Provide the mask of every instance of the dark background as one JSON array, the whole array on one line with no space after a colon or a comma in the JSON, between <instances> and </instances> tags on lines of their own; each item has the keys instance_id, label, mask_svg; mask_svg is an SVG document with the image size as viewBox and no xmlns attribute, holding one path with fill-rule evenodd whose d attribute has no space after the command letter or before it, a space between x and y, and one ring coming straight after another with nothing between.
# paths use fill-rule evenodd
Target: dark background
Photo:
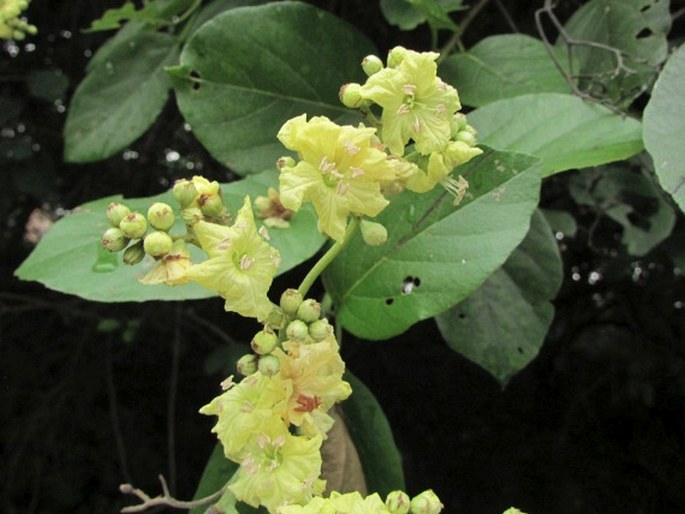
<instances>
[{"instance_id":1,"label":"dark background","mask_svg":"<svg viewBox=\"0 0 685 514\"><path fill-rule=\"evenodd\" d=\"M191 497L215 440L210 431L213 421L196 411L215 396L228 364L222 359L226 340L247 341L257 326L225 313L219 300L176 303L98 304L46 290L36 283L17 282L11 274L33 248L24 238L25 226L35 208L54 218L81 203L107 195L144 196L164 191L176 178L199 172L223 183L236 177L220 167L182 127L182 121L172 101L150 131L118 157L83 166L62 163L62 130L71 94L82 78L88 59L109 34L84 34L79 31L117 2L101 0L34 1L27 15L40 33L19 43L4 43L0 55L0 97L19 105L19 110L0 112L0 427L0 510L9 513L67 513L114 512L131 501L118 493L118 483L129 481L151 493L158 493L157 474L164 473L178 497ZM503 390L487 373L447 348L432 321L422 322L400 337L384 342L359 341L346 335L342 351L349 368L371 388L386 411L403 456L409 493L433 487L452 513L499 514L512 504L531 514L685 513L685 291L682 277L659 248L639 261L625 254L617 243L620 227L604 220L588 245L588 232L596 217L573 204L567 195L570 172L545 180L542 206L571 211L580 226L576 238L560 241L566 277L555 303L557 314L539 357ZM349 20L376 41L381 55L396 43L427 50L431 38L425 28L403 34L386 25L375 1L313 2ZM511 20L521 32L535 35L533 13L539 2L490 1L463 37L467 48L486 35L512 31ZM33 95L26 80L35 70L59 73L66 79L64 94L50 101ZM563 1L556 12L563 20L583 2ZM297 272L278 278L274 291L298 282ZM680 41L684 25L676 18L671 38ZM603 280L590 284L589 273L601 269ZM174 149L183 159L167 163L166 154Z\"/></svg>"}]
</instances>

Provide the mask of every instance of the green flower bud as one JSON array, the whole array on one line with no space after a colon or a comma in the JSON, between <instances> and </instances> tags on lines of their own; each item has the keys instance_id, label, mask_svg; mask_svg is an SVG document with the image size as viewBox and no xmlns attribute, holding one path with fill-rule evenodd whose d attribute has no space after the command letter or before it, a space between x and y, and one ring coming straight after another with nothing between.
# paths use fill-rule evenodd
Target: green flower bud
<instances>
[{"instance_id":1,"label":"green flower bud","mask_svg":"<svg viewBox=\"0 0 685 514\"><path fill-rule=\"evenodd\" d=\"M198 199L198 204L203 215L213 217L220 217L224 210L224 204L221 196L217 195L201 195Z\"/></svg>"},{"instance_id":2,"label":"green flower bud","mask_svg":"<svg viewBox=\"0 0 685 514\"><path fill-rule=\"evenodd\" d=\"M197 191L193 182L185 179L181 179L176 182L173 188L173 195L181 207L181 208L185 208L189 206L194 202L197 195Z\"/></svg>"},{"instance_id":3,"label":"green flower bud","mask_svg":"<svg viewBox=\"0 0 685 514\"><path fill-rule=\"evenodd\" d=\"M119 228L111 227L105 231L102 237L101 242L103 248L110 252L118 252L124 249L129 244L129 240Z\"/></svg>"},{"instance_id":4,"label":"green flower bud","mask_svg":"<svg viewBox=\"0 0 685 514\"><path fill-rule=\"evenodd\" d=\"M308 326L304 321L300 320L293 320L286 328L286 333L289 340L302 341L306 339L308 335Z\"/></svg>"},{"instance_id":5,"label":"green flower bud","mask_svg":"<svg viewBox=\"0 0 685 514\"><path fill-rule=\"evenodd\" d=\"M383 69L383 65L382 60L378 57L374 55L368 55L363 59L362 64L362 68L368 77L378 72Z\"/></svg>"},{"instance_id":6,"label":"green flower bud","mask_svg":"<svg viewBox=\"0 0 685 514\"><path fill-rule=\"evenodd\" d=\"M430 488L411 499L410 506L411 514L438 514L444 507L437 495Z\"/></svg>"},{"instance_id":7,"label":"green flower bud","mask_svg":"<svg viewBox=\"0 0 685 514\"><path fill-rule=\"evenodd\" d=\"M319 319L321 315L321 307L320 303L313 299L305 299L300 305L297 310L296 317L306 323L311 323Z\"/></svg>"},{"instance_id":8,"label":"green flower bud","mask_svg":"<svg viewBox=\"0 0 685 514\"><path fill-rule=\"evenodd\" d=\"M265 375L272 376L279 372L280 368L280 361L276 356L272 355L263 355L259 357L258 364L258 370Z\"/></svg>"},{"instance_id":9,"label":"green flower bud","mask_svg":"<svg viewBox=\"0 0 685 514\"><path fill-rule=\"evenodd\" d=\"M332 327L326 318L322 318L324 319L319 319L311 323L308 328L308 332L310 337L316 341L321 341L331 335L333 331Z\"/></svg>"},{"instance_id":10,"label":"green flower bud","mask_svg":"<svg viewBox=\"0 0 685 514\"><path fill-rule=\"evenodd\" d=\"M257 371L258 367L257 361L258 357L251 353L242 356L236 363L236 368L239 373L244 376L248 376L251 375Z\"/></svg>"},{"instance_id":11,"label":"green flower bud","mask_svg":"<svg viewBox=\"0 0 685 514\"><path fill-rule=\"evenodd\" d=\"M294 316L297 312L299 307L303 300L302 296L297 289L291 289L286 290L281 296L279 305L287 316Z\"/></svg>"},{"instance_id":12,"label":"green flower bud","mask_svg":"<svg viewBox=\"0 0 685 514\"><path fill-rule=\"evenodd\" d=\"M143 237L147 229L147 222L145 217L140 212L132 212L123 218L120 223L119 227L123 232L125 236L131 239L139 239Z\"/></svg>"},{"instance_id":13,"label":"green flower bud","mask_svg":"<svg viewBox=\"0 0 685 514\"><path fill-rule=\"evenodd\" d=\"M391 49L388 55L387 63L388 67L393 68L397 67L402 61L408 52L407 49L401 46L398 46L392 49Z\"/></svg>"},{"instance_id":14,"label":"green flower bud","mask_svg":"<svg viewBox=\"0 0 685 514\"><path fill-rule=\"evenodd\" d=\"M278 159L277 164L278 169L281 170L285 168L291 168L295 166L296 164L295 160L291 157L289 156L285 156Z\"/></svg>"},{"instance_id":15,"label":"green flower bud","mask_svg":"<svg viewBox=\"0 0 685 514\"><path fill-rule=\"evenodd\" d=\"M410 507L410 498L405 492L398 490L390 492L387 496L385 503L387 508L391 514L408 514Z\"/></svg>"},{"instance_id":16,"label":"green flower bud","mask_svg":"<svg viewBox=\"0 0 685 514\"><path fill-rule=\"evenodd\" d=\"M339 97L342 104L349 108L358 108L362 106L364 101L363 97L361 95L361 85L357 83L349 83L342 86L339 91Z\"/></svg>"},{"instance_id":17,"label":"green flower bud","mask_svg":"<svg viewBox=\"0 0 685 514\"><path fill-rule=\"evenodd\" d=\"M181 215L186 225L192 227L198 222L204 220L204 217L199 207L189 207L185 208L181 211Z\"/></svg>"},{"instance_id":18,"label":"green flower bud","mask_svg":"<svg viewBox=\"0 0 685 514\"><path fill-rule=\"evenodd\" d=\"M388 236L386 228L382 224L375 222L371 222L366 220L362 220L360 225L363 241L370 246L378 246L384 244L387 240Z\"/></svg>"},{"instance_id":19,"label":"green flower bud","mask_svg":"<svg viewBox=\"0 0 685 514\"><path fill-rule=\"evenodd\" d=\"M270 354L278 345L278 336L274 332L267 330L263 330L254 335L251 343L251 347L254 352L260 355Z\"/></svg>"},{"instance_id":20,"label":"green flower bud","mask_svg":"<svg viewBox=\"0 0 685 514\"><path fill-rule=\"evenodd\" d=\"M452 137L455 137L459 131L463 130L467 125L467 119L465 114L458 112L454 114L451 123L451 133Z\"/></svg>"},{"instance_id":21,"label":"green flower bud","mask_svg":"<svg viewBox=\"0 0 685 514\"><path fill-rule=\"evenodd\" d=\"M285 316L281 308L274 307L271 311L264 322L266 326L270 327L272 329L280 329L284 327L285 320Z\"/></svg>"},{"instance_id":22,"label":"green flower bud","mask_svg":"<svg viewBox=\"0 0 685 514\"><path fill-rule=\"evenodd\" d=\"M124 217L131 213L130 209L125 205L117 202L113 202L108 205L106 212L106 216L110 224L114 227L118 227Z\"/></svg>"},{"instance_id":23,"label":"green flower bud","mask_svg":"<svg viewBox=\"0 0 685 514\"><path fill-rule=\"evenodd\" d=\"M123 262L128 265L134 265L140 263L146 255L142 241L138 241L125 250L123 257Z\"/></svg>"},{"instance_id":24,"label":"green flower bud","mask_svg":"<svg viewBox=\"0 0 685 514\"><path fill-rule=\"evenodd\" d=\"M168 233L160 231L154 231L146 236L143 241L145 252L155 258L164 256L171 251L173 244L173 240Z\"/></svg>"},{"instance_id":25,"label":"green flower bud","mask_svg":"<svg viewBox=\"0 0 685 514\"><path fill-rule=\"evenodd\" d=\"M457 133L455 140L457 141L461 141L465 143L470 146L476 146L476 138L474 134L467 130L462 130Z\"/></svg>"},{"instance_id":26,"label":"green flower bud","mask_svg":"<svg viewBox=\"0 0 685 514\"><path fill-rule=\"evenodd\" d=\"M152 204L148 210L147 215L148 221L152 227L158 230L167 231L174 225L175 219L175 214L172 208L167 203L157 202Z\"/></svg>"}]
</instances>

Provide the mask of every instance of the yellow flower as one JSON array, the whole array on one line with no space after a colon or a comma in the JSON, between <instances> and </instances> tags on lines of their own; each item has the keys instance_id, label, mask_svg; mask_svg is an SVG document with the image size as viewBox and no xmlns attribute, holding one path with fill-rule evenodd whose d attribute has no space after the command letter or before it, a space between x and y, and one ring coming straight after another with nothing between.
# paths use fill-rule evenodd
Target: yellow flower
<instances>
[{"instance_id":1,"label":"yellow flower","mask_svg":"<svg viewBox=\"0 0 685 514\"><path fill-rule=\"evenodd\" d=\"M390 514L390 511L377 493L373 493L365 498L362 497L359 492L354 492L343 494L333 491L329 498L316 497L304 506L294 505L281 506L278 510L278 514Z\"/></svg>"},{"instance_id":2,"label":"yellow flower","mask_svg":"<svg viewBox=\"0 0 685 514\"><path fill-rule=\"evenodd\" d=\"M347 398L351 393L351 385L341 379L346 366L340 356L337 342L332 335L319 342L305 343L287 340L282 346L286 351L276 349L273 354L279 359L280 365L279 377L288 386L289 394L285 420L299 428L304 435L326 434L334 420L326 413L334 404Z\"/></svg>"},{"instance_id":3,"label":"yellow flower","mask_svg":"<svg viewBox=\"0 0 685 514\"><path fill-rule=\"evenodd\" d=\"M190 254L188 248L183 240L178 240L173 243L171 251L163 257L158 260L156 264L143 278L139 279L140 282L147 285L161 284L172 285L180 285L188 282L188 277L186 273L191 265Z\"/></svg>"},{"instance_id":4,"label":"yellow flower","mask_svg":"<svg viewBox=\"0 0 685 514\"><path fill-rule=\"evenodd\" d=\"M201 246L209 256L208 260L190 267L187 272L188 278L197 282L209 289L217 291L225 300L225 309L245 316L264 320L274 307L266 296L280 263L280 253L263 240L256 227L249 197L245 197L243 206L238 212L235 224L231 227L200 221L194 227L194 232Z\"/></svg>"},{"instance_id":5,"label":"yellow flower","mask_svg":"<svg viewBox=\"0 0 685 514\"><path fill-rule=\"evenodd\" d=\"M363 99L370 100L383 108L381 119L381 138L392 154L401 156L404 152L404 147L410 140L414 140L416 150L422 154L429 154L443 149L450 139L451 133L451 124L454 113L461 108L457 91L437 77L437 67L436 60L439 54L432 52L421 53L403 49L401 62L395 67L387 67L370 76L362 87L360 92Z\"/></svg>"},{"instance_id":6,"label":"yellow flower","mask_svg":"<svg viewBox=\"0 0 685 514\"><path fill-rule=\"evenodd\" d=\"M281 160L280 188L282 206L298 212L303 202L312 201L319 218L319 227L322 232L337 241L343 240L349 214L377 216L388 204L381 191L381 183L395 180L395 168L388 160L386 153L378 148L374 129L349 126L339 126L325 117L315 117L308 121L303 114L286 122L278 133L278 138L288 149L298 152L300 161L296 163L291 159L285 158Z\"/></svg>"},{"instance_id":7,"label":"yellow flower","mask_svg":"<svg viewBox=\"0 0 685 514\"><path fill-rule=\"evenodd\" d=\"M321 471L322 460L320 452L322 441L321 437L310 438L291 434L285 424L278 424L273 423L250 444L250 451L241 462L241 466L229 488L235 494L236 498L254 507L263 505L272 513L282 505L295 503L300 504L308 502L315 496L322 494L324 482L318 478Z\"/></svg>"},{"instance_id":8,"label":"yellow flower","mask_svg":"<svg viewBox=\"0 0 685 514\"><path fill-rule=\"evenodd\" d=\"M275 423L279 425L284 425L280 411L284 410L287 397L285 386L280 380L256 373L245 378L237 385L230 384L228 390L200 409L201 414L218 416L217 424L212 430L217 436L223 446L226 457L235 461L240 461L245 455L245 446L259 434L265 431Z\"/></svg>"}]
</instances>

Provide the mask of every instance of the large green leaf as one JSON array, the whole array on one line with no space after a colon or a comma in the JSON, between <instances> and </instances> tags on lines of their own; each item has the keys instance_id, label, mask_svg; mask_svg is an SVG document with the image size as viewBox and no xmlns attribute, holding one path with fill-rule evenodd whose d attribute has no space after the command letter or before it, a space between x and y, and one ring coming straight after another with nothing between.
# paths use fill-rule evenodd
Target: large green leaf
<instances>
[{"instance_id":1,"label":"large green leaf","mask_svg":"<svg viewBox=\"0 0 685 514\"><path fill-rule=\"evenodd\" d=\"M390 426L380 406L370 390L356 377L348 371L344 377L352 386L353 394L341 406L346 425L362 464L367 488L370 493L377 492L382 498L392 491L405 489L403 468L400 454L395 444Z\"/></svg>"},{"instance_id":2,"label":"large green leaf","mask_svg":"<svg viewBox=\"0 0 685 514\"><path fill-rule=\"evenodd\" d=\"M370 42L352 27L334 16L308 5L296 2L280 2L261 6L237 8L221 14L202 26L189 40L181 55L181 66L171 70L180 110L202 144L223 164L242 174L250 173L267 168L286 152L275 136L284 122L298 114L323 115L339 121L355 119L338 99L338 90L344 83L363 80L360 63L364 56L375 51Z\"/></svg>"},{"instance_id":3,"label":"large green leaf","mask_svg":"<svg viewBox=\"0 0 685 514\"><path fill-rule=\"evenodd\" d=\"M671 26L671 18L668 0L592 0L576 11L566 24L565 31L575 42L570 48L580 63L577 73L581 78L581 88L600 98L607 98L614 103L625 106L646 89L654 78L658 65L667 58L667 35ZM565 42L560 38L560 45Z\"/></svg>"},{"instance_id":4,"label":"large green leaf","mask_svg":"<svg viewBox=\"0 0 685 514\"><path fill-rule=\"evenodd\" d=\"M173 63L179 55L176 40L172 35L142 29L140 24L134 24L132 29L126 30L114 46L109 45L103 51L108 55L106 59L95 57L98 63L91 67L72 98L64 130L65 144L65 160L72 162L90 162L110 157L137 139L154 122L166 103L170 86L169 80L164 71L164 67Z\"/></svg>"},{"instance_id":5,"label":"large green leaf","mask_svg":"<svg viewBox=\"0 0 685 514\"><path fill-rule=\"evenodd\" d=\"M540 40L521 34L505 34L488 37L482 40L467 52L454 54L440 64L440 77L458 89L461 101L466 105L477 107L502 99L525 94L545 92L554 92L565 93L570 92L570 86L554 63L549 54ZM553 49L560 64L567 66L567 58L561 49Z\"/></svg>"},{"instance_id":6,"label":"large green leaf","mask_svg":"<svg viewBox=\"0 0 685 514\"><path fill-rule=\"evenodd\" d=\"M663 193L659 190L652 178L638 171L632 170L625 166L614 166L586 169L573 176L569 184L569 191L576 202L581 205L589 206L599 214L607 216L623 226L622 241L630 255L643 256L669 236L675 224L675 214L673 209L662 197Z\"/></svg>"},{"instance_id":7,"label":"large green leaf","mask_svg":"<svg viewBox=\"0 0 685 514\"><path fill-rule=\"evenodd\" d=\"M555 93L538 93L501 100L480 108L469 114L469 123L478 130L479 142L498 149L524 152L542 158L543 177L570 169L592 166L628 158L642 150L641 126L639 121L618 115L599 105L586 102L575 96Z\"/></svg>"},{"instance_id":8,"label":"large green leaf","mask_svg":"<svg viewBox=\"0 0 685 514\"><path fill-rule=\"evenodd\" d=\"M377 219L388 229L388 241L380 247L367 247L360 237L356 237L324 273L325 284L336 305L337 319L347 330L364 339L385 339L401 333L417 321L437 315L461 301L480 286L491 273L501 266L528 231L530 217L538 201L540 175L539 160L528 155L486 150L485 154L473 160L463 167L463 172L470 185L469 193L458 207L453 206L452 197L439 187L428 193L420 195L407 191L393 198L391 204Z\"/></svg>"},{"instance_id":9,"label":"large green leaf","mask_svg":"<svg viewBox=\"0 0 685 514\"><path fill-rule=\"evenodd\" d=\"M502 267L487 279L484 284L465 300L436 318L439 329L450 347L490 372L503 386L535 357L543 343L554 313L554 308L550 301L555 295L562 282L562 264L556 242L544 215L538 210L532 218L530 230L523 241L509 257Z\"/></svg>"},{"instance_id":10,"label":"large green leaf","mask_svg":"<svg viewBox=\"0 0 685 514\"><path fill-rule=\"evenodd\" d=\"M90 202L78 208L57 223L44 237L29 257L15 272L18 277L25 280L36 280L55 290L80 296L92 300L110 302L160 300L181 300L211 297L216 295L193 283L174 287L160 285L150 286L142 285L138 281L153 265L153 260L147 259L137 266L123 265L121 253L113 254L101 249L100 238L108 226L105 216L106 206L113 201L122 201L121 196L113 196ZM280 250L283 261L279 272L286 271L313 255L324 242L316 227L317 221L312 209L298 212L288 229L270 229L271 239L269 243ZM274 172L267 172L223 186L224 198L230 210L234 211L241 206L245 195L250 194L253 198L266 193L267 188L278 182ZM149 205L156 200L176 205L170 192L152 197L123 200L131 209L146 212ZM174 231L183 232L182 222L178 220ZM201 257L202 253L198 250L196 255Z\"/></svg>"},{"instance_id":11,"label":"large green leaf","mask_svg":"<svg viewBox=\"0 0 685 514\"><path fill-rule=\"evenodd\" d=\"M644 111L643 134L645 145L654 162L655 171L663 188L670 194L681 209L685 211L685 156L685 103L685 46L681 46L668 60L654 87L651 97Z\"/></svg>"},{"instance_id":12,"label":"large green leaf","mask_svg":"<svg viewBox=\"0 0 685 514\"><path fill-rule=\"evenodd\" d=\"M449 17L448 13L466 8L463 4L462 0L431 0L427 1L417 0L380 0L380 6L383 14L388 22L393 25L397 26L402 30L413 30L419 25L431 20L436 20L440 25L440 20L450 28L455 28Z\"/></svg>"}]
</instances>

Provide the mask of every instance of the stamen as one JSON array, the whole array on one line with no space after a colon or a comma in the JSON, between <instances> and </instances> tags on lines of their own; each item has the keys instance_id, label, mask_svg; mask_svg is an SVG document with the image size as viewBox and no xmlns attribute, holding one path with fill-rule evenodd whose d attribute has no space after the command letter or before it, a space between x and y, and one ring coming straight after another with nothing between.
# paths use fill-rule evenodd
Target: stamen
<instances>
[{"instance_id":1,"label":"stamen","mask_svg":"<svg viewBox=\"0 0 685 514\"><path fill-rule=\"evenodd\" d=\"M468 189L469 185L462 175L456 179L447 175L440 183L455 199L453 203L454 206L458 205L462 200Z\"/></svg>"},{"instance_id":2,"label":"stamen","mask_svg":"<svg viewBox=\"0 0 685 514\"><path fill-rule=\"evenodd\" d=\"M242 271L246 271L249 270L256 261L256 259L255 258L251 258L244 254L241 258L240 263L240 267Z\"/></svg>"},{"instance_id":3,"label":"stamen","mask_svg":"<svg viewBox=\"0 0 685 514\"><path fill-rule=\"evenodd\" d=\"M362 168L355 167L351 167L350 169L352 178L357 178L362 176L366 173L365 172Z\"/></svg>"},{"instance_id":4,"label":"stamen","mask_svg":"<svg viewBox=\"0 0 685 514\"><path fill-rule=\"evenodd\" d=\"M349 156L353 156L357 154L362 149L356 145L351 141L345 141L342 146L345 149Z\"/></svg>"},{"instance_id":5,"label":"stamen","mask_svg":"<svg viewBox=\"0 0 685 514\"><path fill-rule=\"evenodd\" d=\"M335 162L329 162L327 156L324 156L321 161L319 166L319 170L323 173L327 173L331 172L335 170L336 164Z\"/></svg>"},{"instance_id":6,"label":"stamen","mask_svg":"<svg viewBox=\"0 0 685 514\"><path fill-rule=\"evenodd\" d=\"M445 113L446 111L446 106L443 104L438 104L436 107L436 113L439 115L441 115Z\"/></svg>"},{"instance_id":7,"label":"stamen","mask_svg":"<svg viewBox=\"0 0 685 514\"><path fill-rule=\"evenodd\" d=\"M270 235L266 226L262 225L258 231L258 232L265 240L269 241L270 239Z\"/></svg>"},{"instance_id":8,"label":"stamen","mask_svg":"<svg viewBox=\"0 0 685 514\"><path fill-rule=\"evenodd\" d=\"M329 173L333 176L338 179L340 179L344 178L344 175L337 170L334 169Z\"/></svg>"},{"instance_id":9,"label":"stamen","mask_svg":"<svg viewBox=\"0 0 685 514\"><path fill-rule=\"evenodd\" d=\"M217 249L222 250L226 250L230 248L232 244L232 241L228 238L221 240L217 245Z\"/></svg>"},{"instance_id":10,"label":"stamen","mask_svg":"<svg viewBox=\"0 0 685 514\"><path fill-rule=\"evenodd\" d=\"M419 134L421 130L422 126L421 121L417 119L412 124L412 128L415 134Z\"/></svg>"},{"instance_id":11,"label":"stamen","mask_svg":"<svg viewBox=\"0 0 685 514\"><path fill-rule=\"evenodd\" d=\"M223 381L222 381L220 385L223 391L225 391L231 389L235 384L233 381L234 376L230 374L230 376Z\"/></svg>"},{"instance_id":12,"label":"stamen","mask_svg":"<svg viewBox=\"0 0 685 514\"><path fill-rule=\"evenodd\" d=\"M271 444L271 441L268 435L262 433L257 436L257 442L258 446L263 450L266 446Z\"/></svg>"},{"instance_id":13,"label":"stamen","mask_svg":"<svg viewBox=\"0 0 685 514\"><path fill-rule=\"evenodd\" d=\"M397 109L396 113L398 116L402 116L408 114L410 111L410 106L405 103L404 103Z\"/></svg>"},{"instance_id":14,"label":"stamen","mask_svg":"<svg viewBox=\"0 0 685 514\"><path fill-rule=\"evenodd\" d=\"M336 188L336 190L337 194L341 195L341 196L345 194L349 188L349 185L343 182L339 182Z\"/></svg>"},{"instance_id":15,"label":"stamen","mask_svg":"<svg viewBox=\"0 0 685 514\"><path fill-rule=\"evenodd\" d=\"M402 86L402 89L403 93L407 95L411 95L415 94L416 89L416 85L410 84L406 84Z\"/></svg>"}]
</instances>

